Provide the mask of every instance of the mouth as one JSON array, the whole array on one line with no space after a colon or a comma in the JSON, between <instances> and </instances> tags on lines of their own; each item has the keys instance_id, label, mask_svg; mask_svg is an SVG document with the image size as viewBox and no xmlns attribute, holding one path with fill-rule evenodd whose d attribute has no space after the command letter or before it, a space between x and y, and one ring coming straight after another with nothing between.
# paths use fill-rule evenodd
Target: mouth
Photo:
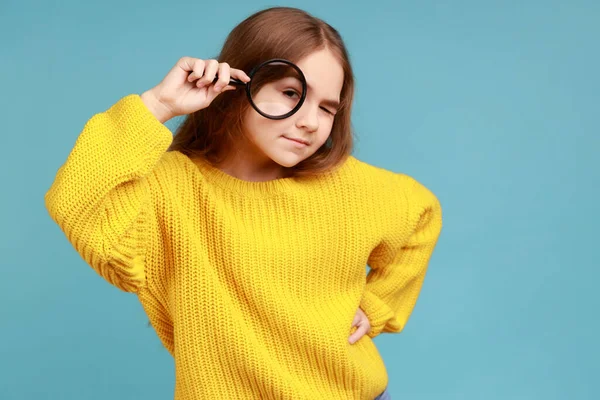
<instances>
[{"instance_id":1,"label":"mouth","mask_svg":"<svg viewBox=\"0 0 600 400\"><path fill-rule=\"evenodd\" d=\"M282 136L286 139L293 142L306 146L310 145L310 143L304 140L295 138L291 138L286 136Z\"/></svg>"}]
</instances>

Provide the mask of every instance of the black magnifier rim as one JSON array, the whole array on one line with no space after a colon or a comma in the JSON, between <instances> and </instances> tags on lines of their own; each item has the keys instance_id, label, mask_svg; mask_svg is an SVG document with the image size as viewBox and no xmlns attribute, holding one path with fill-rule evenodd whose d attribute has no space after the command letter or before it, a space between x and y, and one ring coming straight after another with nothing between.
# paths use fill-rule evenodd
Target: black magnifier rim
<instances>
[{"instance_id":1,"label":"black magnifier rim","mask_svg":"<svg viewBox=\"0 0 600 400\"><path fill-rule=\"evenodd\" d=\"M306 98L307 88L306 78L300 68L295 64L288 60L276 58L265 61L253 68L248 75L251 79L246 85L246 91L247 97L251 105L258 113L266 118L274 120L279 120L287 118L294 114L300 109ZM259 69L268 64L276 62L283 63L291 66L297 71L301 79L302 89L302 93L298 104L289 112L280 116L269 115L260 110L257 105L252 101L251 90L252 78Z\"/></svg>"}]
</instances>

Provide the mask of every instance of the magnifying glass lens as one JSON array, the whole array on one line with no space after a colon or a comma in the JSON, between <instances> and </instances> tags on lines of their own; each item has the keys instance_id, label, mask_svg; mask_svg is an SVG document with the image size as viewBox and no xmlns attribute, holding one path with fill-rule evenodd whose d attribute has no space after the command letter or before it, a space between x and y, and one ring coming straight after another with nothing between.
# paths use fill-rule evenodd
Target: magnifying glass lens
<instances>
[{"instance_id":1,"label":"magnifying glass lens","mask_svg":"<svg viewBox=\"0 0 600 400\"><path fill-rule=\"evenodd\" d=\"M249 90L251 99L258 111L267 117L277 119L289 113L297 107L303 97L303 78L300 74L297 69L288 64L275 61L263 65L254 72Z\"/></svg>"}]
</instances>

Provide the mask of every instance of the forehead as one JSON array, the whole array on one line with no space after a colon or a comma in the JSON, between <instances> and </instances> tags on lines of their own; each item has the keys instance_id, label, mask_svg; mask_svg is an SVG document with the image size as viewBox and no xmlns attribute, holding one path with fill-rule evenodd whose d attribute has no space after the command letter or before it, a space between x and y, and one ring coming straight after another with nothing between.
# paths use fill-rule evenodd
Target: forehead
<instances>
[{"instance_id":1,"label":"forehead","mask_svg":"<svg viewBox=\"0 0 600 400\"><path fill-rule=\"evenodd\" d=\"M310 87L309 91L322 98L333 100L339 100L340 93L343 85L344 75L342 66L336 57L328 50L324 49L312 53L297 62L298 67L302 70Z\"/></svg>"}]
</instances>

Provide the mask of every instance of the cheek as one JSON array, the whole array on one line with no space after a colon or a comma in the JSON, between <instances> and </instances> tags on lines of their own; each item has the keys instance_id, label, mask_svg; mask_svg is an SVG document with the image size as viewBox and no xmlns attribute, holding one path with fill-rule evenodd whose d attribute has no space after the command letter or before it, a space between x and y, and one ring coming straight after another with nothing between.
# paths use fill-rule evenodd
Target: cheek
<instances>
[{"instance_id":1,"label":"cheek","mask_svg":"<svg viewBox=\"0 0 600 400\"><path fill-rule=\"evenodd\" d=\"M253 110L249 110L244 117L244 126L249 137L256 142L262 142L265 140L271 140L285 133L286 126L286 120L276 121L278 120L271 120L263 117Z\"/></svg>"},{"instance_id":2,"label":"cheek","mask_svg":"<svg viewBox=\"0 0 600 400\"><path fill-rule=\"evenodd\" d=\"M331 133L333 125L333 120L326 120L328 121L323 121L319 128L317 141L319 142L319 147L326 142Z\"/></svg>"}]
</instances>

